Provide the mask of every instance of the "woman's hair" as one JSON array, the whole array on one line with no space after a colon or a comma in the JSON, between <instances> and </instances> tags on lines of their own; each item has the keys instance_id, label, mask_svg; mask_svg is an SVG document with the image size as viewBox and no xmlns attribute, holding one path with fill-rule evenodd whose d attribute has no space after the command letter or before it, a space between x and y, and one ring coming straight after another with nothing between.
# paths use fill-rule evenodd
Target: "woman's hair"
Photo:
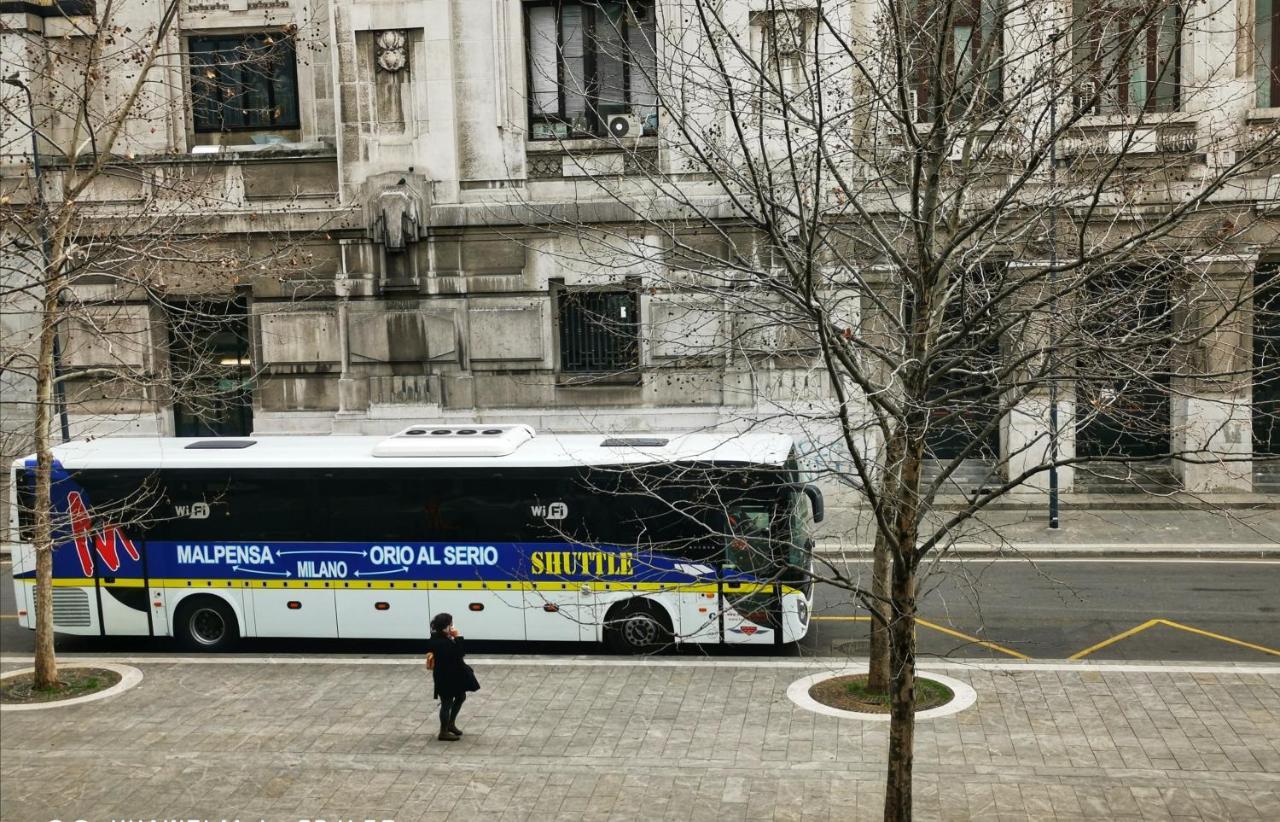
<instances>
[{"instance_id":1,"label":"woman's hair","mask_svg":"<svg viewBox=\"0 0 1280 822\"><path fill-rule=\"evenodd\" d=\"M452 616L448 613L443 612L434 616L430 622L430 626L432 633L442 633L452 624L453 620Z\"/></svg>"}]
</instances>

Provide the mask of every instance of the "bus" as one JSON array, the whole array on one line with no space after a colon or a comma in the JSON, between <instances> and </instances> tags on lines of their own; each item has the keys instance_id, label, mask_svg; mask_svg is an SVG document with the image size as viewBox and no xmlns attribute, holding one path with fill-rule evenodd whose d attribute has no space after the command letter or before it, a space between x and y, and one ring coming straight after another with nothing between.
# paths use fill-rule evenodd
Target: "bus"
<instances>
[{"instance_id":1,"label":"bus","mask_svg":"<svg viewBox=\"0 0 1280 822\"><path fill-rule=\"evenodd\" d=\"M392 436L256 436L249 438L104 438L70 442L53 448L53 629L75 635L173 637L190 650L221 651L248 637L371 639L422 638L433 613L450 612L470 639L603 642L622 652L651 652L672 643L782 645L805 636L812 604L812 527L822 516L822 495L802 480L791 438L764 433L653 436L539 435L528 425L414 425ZM34 628L35 553L31 535L35 461L28 457L13 464L14 509L19 538L12 569L21 626Z\"/></svg>"}]
</instances>

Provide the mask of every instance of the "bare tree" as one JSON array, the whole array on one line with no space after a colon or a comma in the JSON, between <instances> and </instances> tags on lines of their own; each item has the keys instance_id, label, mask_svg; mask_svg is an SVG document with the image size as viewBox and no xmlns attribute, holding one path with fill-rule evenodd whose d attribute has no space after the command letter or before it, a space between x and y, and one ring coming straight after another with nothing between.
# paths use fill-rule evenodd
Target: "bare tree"
<instances>
[{"instance_id":1,"label":"bare tree","mask_svg":"<svg viewBox=\"0 0 1280 822\"><path fill-rule=\"evenodd\" d=\"M13 322L0 342L4 384L20 397L30 383L31 424L22 424L21 413L5 420L5 454L35 452L33 494L20 494L36 559L35 614L35 686L56 686L51 581L54 547L82 534L76 511L60 510L52 503L54 426L69 437L68 409L102 420L101 434L154 406L181 404L192 416L216 416L225 405L245 402L250 360L225 361L210 339L225 330L225 298L257 277L288 279L308 269L308 256L296 236L237 241L221 237L206 215L234 207L220 180L210 176L199 157L182 162L157 154L155 146L167 144L189 98L221 105L234 91L211 65L207 82L188 89L176 32L177 0L157 3L142 26L120 0L67 6L66 37L50 38L5 31L5 64L16 70L4 78L0 221L0 309L11 319L30 316L33 323ZM280 43L258 43L238 58L237 71L268 70ZM127 505L131 515L148 516L145 506ZM168 329L152 329L158 316Z\"/></svg>"},{"instance_id":2,"label":"bare tree","mask_svg":"<svg viewBox=\"0 0 1280 822\"><path fill-rule=\"evenodd\" d=\"M911 0L715 3L582 3L578 18L532 22L530 100L533 137L557 142L572 181L532 184L519 203L495 202L492 217L573 273L583 292L630 287L649 296L648 347L665 355L626 367L653 371L718 363L738 395L739 427L784 428L812 442L815 470L860 499L876 544L873 583L866 587L840 562L826 562L816 578L849 591L873 614L872 683L888 687L892 701L885 820L910 819L917 609L922 561L947 549L988 507L1011 494L1048 493L1091 477L1161 493L1228 486L1250 465L1248 396L1259 366L1245 350L1250 317L1259 328L1275 273L1255 274L1258 249L1274 243L1274 227L1253 209L1275 156L1276 131L1268 125L1244 126L1255 92L1254 53L1235 42L1233 5L1140 0L1039 3ZM635 333L600 309L584 321L607 339ZM535 38L555 24L561 39L540 50ZM638 140L631 120L604 130L621 110L645 126ZM1182 53L1194 35L1204 44L1194 65ZM582 53L594 54L594 75L578 64Z\"/></svg>"}]
</instances>

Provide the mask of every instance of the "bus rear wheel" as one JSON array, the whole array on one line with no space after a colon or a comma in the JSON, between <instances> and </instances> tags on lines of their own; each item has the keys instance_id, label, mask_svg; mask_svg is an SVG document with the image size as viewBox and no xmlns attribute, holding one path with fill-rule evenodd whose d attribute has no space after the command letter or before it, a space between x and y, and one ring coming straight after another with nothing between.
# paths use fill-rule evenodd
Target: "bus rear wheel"
<instances>
[{"instance_id":1,"label":"bus rear wheel","mask_svg":"<svg viewBox=\"0 0 1280 822\"><path fill-rule=\"evenodd\" d=\"M213 652L227 650L239 640L238 624L234 613L228 604L216 597L199 597L194 601L181 605L175 627L180 643L189 650Z\"/></svg>"},{"instance_id":2,"label":"bus rear wheel","mask_svg":"<svg viewBox=\"0 0 1280 822\"><path fill-rule=\"evenodd\" d=\"M672 630L658 607L642 601L634 601L620 607L605 620L605 640L608 647L615 652L631 654L648 654L657 652L671 641Z\"/></svg>"}]
</instances>

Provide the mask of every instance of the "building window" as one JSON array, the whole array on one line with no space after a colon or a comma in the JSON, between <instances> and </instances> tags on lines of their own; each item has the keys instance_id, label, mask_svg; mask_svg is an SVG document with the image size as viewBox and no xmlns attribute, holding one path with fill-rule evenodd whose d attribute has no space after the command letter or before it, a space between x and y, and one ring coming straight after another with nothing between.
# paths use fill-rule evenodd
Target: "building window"
<instances>
[{"instance_id":1,"label":"building window","mask_svg":"<svg viewBox=\"0 0 1280 822\"><path fill-rule=\"evenodd\" d=\"M638 292L631 290L559 290L557 298L561 371L572 373L615 373L636 369L639 364L639 311Z\"/></svg>"},{"instance_id":2,"label":"building window","mask_svg":"<svg viewBox=\"0 0 1280 822\"><path fill-rule=\"evenodd\" d=\"M1002 0L962 0L957 7L949 38L942 45L946 52L948 77L942 78L944 91L936 95L931 83L932 57L937 51L929 43L932 21L928 18L936 11L932 5L920 5L923 16L919 23L919 52L913 56L914 77L908 102L918 122L931 122L945 103L953 113L964 112L976 103L982 111L999 103L1002 98L1003 24L1004 9Z\"/></svg>"},{"instance_id":3,"label":"building window","mask_svg":"<svg viewBox=\"0 0 1280 822\"><path fill-rule=\"evenodd\" d=\"M655 86L655 13L652 0L545 0L526 5L530 134L532 140L596 136L620 132L619 123L610 128L610 120L622 116L627 136L656 135L658 120Z\"/></svg>"},{"instance_id":4,"label":"building window","mask_svg":"<svg viewBox=\"0 0 1280 822\"><path fill-rule=\"evenodd\" d=\"M1076 94L1077 107L1091 114L1136 114L1141 112L1176 111L1180 104L1180 43L1183 21L1179 5L1169 0L1074 0L1073 35L1073 58L1077 83Z\"/></svg>"},{"instance_id":5,"label":"building window","mask_svg":"<svg viewBox=\"0 0 1280 822\"><path fill-rule=\"evenodd\" d=\"M1271 107L1280 105L1280 54L1273 45L1280 37L1277 27L1280 23L1280 15L1275 14L1276 0L1256 0L1253 46L1255 52L1253 56L1256 85L1256 107Z\"/></svg>"},{"instance_id":6,"label":"building window","mask_svg":"<svg viewBox=\"0 0 1280 822\"><path fill-rule=\"evenodd\" d=\"M198 133L256 130L296 129L300 126L294 46L292 36L282 32L188 38L188 45L192 79L192 105L194 130Z\"/></svg>"},{"instance_id":7,"label":"building window","mask_svg":"<svg viewBox=\"0 0 1280 822\"><path fill-rule=\"evenodd\" d=\"M804 92L812 75L812 66L806 66L806 59L814 55L815 18L811 9L776 9L752 13L752 48L760 76L759 84L760 110L776 115L782 115L788 100L793 100Z\"/></svg>"}]
</instances>

